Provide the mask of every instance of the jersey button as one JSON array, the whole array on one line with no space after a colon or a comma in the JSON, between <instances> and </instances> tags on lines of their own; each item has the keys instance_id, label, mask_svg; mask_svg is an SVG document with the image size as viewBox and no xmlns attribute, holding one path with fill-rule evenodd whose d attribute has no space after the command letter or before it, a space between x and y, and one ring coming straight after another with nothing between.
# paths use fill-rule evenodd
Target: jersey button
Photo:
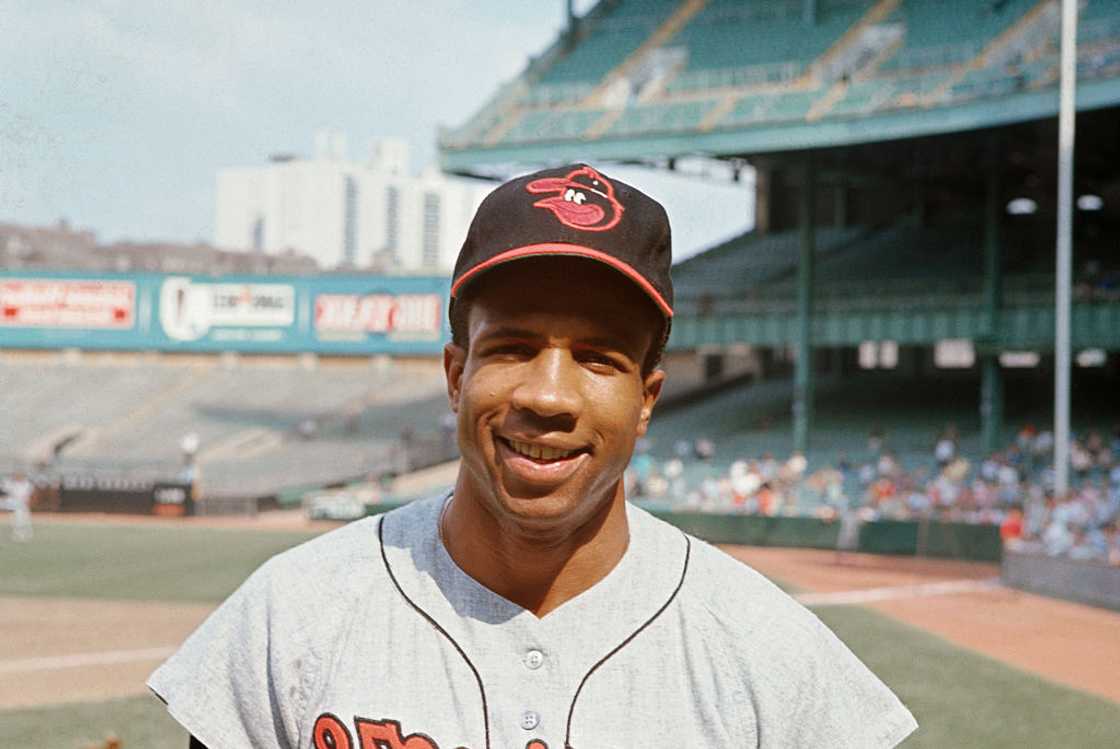
<instances>
[{"instance_id":1,"label":"jersey button","mask_svg":"<svg viewBox=\"0 0 1120 749\"><path fill-rule=\"evenodd\" d=\"M537 727L540 721L540 715L536 712L531 710L527 710L522 713L520 723L521 727L525 730L532 730Z\"/></svg>"},{"instance_id":2,"label":"jersey button","mask_svg":"<svg viewBox=\"0 0 1120 749\"><path fill-rule=\"evenodd\" d=\"M545 657L541 651L533 649L535 650L530 650L525 654L524 663L526 667L532 670L536 670L543 664Z\"/></svg>"}]
</instances>

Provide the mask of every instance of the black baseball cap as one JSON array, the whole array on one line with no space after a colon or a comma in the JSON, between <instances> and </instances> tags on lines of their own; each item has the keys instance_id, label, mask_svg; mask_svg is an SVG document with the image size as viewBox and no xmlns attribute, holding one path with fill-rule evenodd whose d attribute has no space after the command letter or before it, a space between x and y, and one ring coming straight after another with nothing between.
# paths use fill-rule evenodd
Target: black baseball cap
<instances>
[{"instance_id":1,"label":"black baseball cap","mask_svg":"<svg viewBox=\"0 0 1120 749\"><path fill-rule=\"evenodd\" d=\"M451 305L470 282L493 267L523 258L547 256L577 256L604 263L626 276L650 298L665 317L666 331L673 314L673 292L670 270L672 256L670 223L662 205L634 187L607 177L593 167L581 163L543 170L516 178L499 186L482 201L472 221L452 274Z\"/></svg>"}]
</instances>

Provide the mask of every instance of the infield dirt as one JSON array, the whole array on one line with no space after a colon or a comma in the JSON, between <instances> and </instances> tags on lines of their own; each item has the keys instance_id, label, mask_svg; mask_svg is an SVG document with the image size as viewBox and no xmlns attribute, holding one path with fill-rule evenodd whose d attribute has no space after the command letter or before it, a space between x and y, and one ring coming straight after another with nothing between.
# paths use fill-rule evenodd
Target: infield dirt
<instances>
[{"instance_id":1,"label":"infield dirt","mask_svg":"<svg viewBox=\"0 0 1120 749\"><path fill-rule=\"evenodd\" d=\"M1068 686L1120 703L1120 613L1052 599L1001 587L959 594L898 596L864 605L910 625L929 631L955 644ZM854 591L903 587L958 580L980 580L999 577L997 565L906 557L892 557L822 551L747 547L721 547L764 574L805 591Z\"/></svg>"}]
</instances>

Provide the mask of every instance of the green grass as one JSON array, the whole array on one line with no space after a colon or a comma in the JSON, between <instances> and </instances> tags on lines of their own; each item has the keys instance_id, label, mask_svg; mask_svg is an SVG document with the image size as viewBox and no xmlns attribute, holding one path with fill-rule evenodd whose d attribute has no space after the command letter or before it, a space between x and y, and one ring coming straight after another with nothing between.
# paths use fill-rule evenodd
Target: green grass
<instances>
[{"instance_id":1,"label":"green grass","mask_svg":"<svg viewBox=\"0 0 1120 749\"><path fill-rule=\"evenodd\" d=\"M35 528L35 538L31 543L17 544L0 540L0 595L69 596L147 600L215 602L227 596L260 564L274 554L312 537L313 533L115 525L39 524Z\"/></svg>"},{"instance_id":2,"label":"green grass","mask_svg":"<svg viewBox=\"0 0 1120 749\"><path fill-rule=\"evenodd\" d=\"M817 613L902 699L915 714L922 728L904 745L908 749L955 747L1004 748L1042 747L1115 748L1120 731L1120 706L1050 682L956 647L939 638L869 610L855 607L820 608ZM39 524L33 544L0 543L0 594L147 599L214 602L229 594L264 558L308 538L313 534L156 527L53 525ZM148 696L54 707L0 711L0 747L39 746L72 749L115 733L127 749L185 749L186 737L155 697Z\"/></svg>"},{"instance_id":3,"label":"green grass","mask_svg":"<svg viewBox=\"0 0 1120 749\"><path fill-rule=\"evenodd\" d=\"M1037 747L1116 748L1120 734L1120 705L1052 683L989 658L956 647L942 639L869 610L855 607L835 607L816 610L819 616L877 674L884 680L913 712L921 728L903 745L908 749L955 747L982 747L986 749Z\"/></svg>"},{"instance_id":4,"label":"green grass","mask_svg":"<svg viewBox=\"0 0 1120 749\"><path fill-rule=\"evenodd\" d=\"M99 744L112 734L121 740L122 749L187 749L189 735L168 714L162 703L152 695L93 703L83 703L0 712L0 747L40 747L44 749L76 749L91 743Z\"/></svg>"}]
</instances>

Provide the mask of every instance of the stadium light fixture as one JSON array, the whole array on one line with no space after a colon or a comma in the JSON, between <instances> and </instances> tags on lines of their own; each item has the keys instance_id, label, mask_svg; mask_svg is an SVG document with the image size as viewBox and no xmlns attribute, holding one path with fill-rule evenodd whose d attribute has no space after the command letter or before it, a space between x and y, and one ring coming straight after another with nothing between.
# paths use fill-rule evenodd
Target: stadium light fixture
<instances>
[{"instance_id":1,"label":"stadium light fixture","mask_svg":"<svg viewBox=\"0 0 1120 749\"><path fill-rule=\"evenodd\" d=\"M1024 197L1012 199L1007 205L1006 208L1008 214L1016 216L1023 215L1032 215L1037 212L1037 203L1032 199Z\"/></svg>"},{"instance_id":2,"label":"stadium light fixture","mask_svg":"<svg viewBox=\"0 0 1120 749\"><path fill-rule=\"evenodd\" d=\"M1103 206L1103 200L1099 195L1091 194L1083 194L1077 198L1077 208L1082 211L1092 212L1102 210Z\"/></svg>"},{"instance_id":3,"label":"stadium light fixture","mask_svg":"<svg viewBox=\"0 0 1120 749\"><path fill-rule=\"evenodd\" d=\"M1003 368L1012 369L1034 368L1038 366L1041 359L1040 353L1033 351L1006 351L999 354L999 363Z\"/></svg>"},{"instance_id":4,"label":"stadium light fixture","mask_svg":"<svg viewBox=\"0 0 1120 749\"><path fill-rule=\"evenodd\" d=\"M1082 368L1088 368L1103 367L1107 361L1107 353L1101 349L1085 349L1078 353L1075 360L1078 366Z\"/></svg>"},{"instance_id":5,"label":"stadium light fixture","mask_svg":"<svg viewBox=\"0 0 1120 749\"><path fill-rule=\"evenodd\" d=\"M975 347L972 341L968 339L944 339L936 342L934 348L934 366L941 369L967 369L974 366L976 359Z\"/></svg>"}]
</instances>

